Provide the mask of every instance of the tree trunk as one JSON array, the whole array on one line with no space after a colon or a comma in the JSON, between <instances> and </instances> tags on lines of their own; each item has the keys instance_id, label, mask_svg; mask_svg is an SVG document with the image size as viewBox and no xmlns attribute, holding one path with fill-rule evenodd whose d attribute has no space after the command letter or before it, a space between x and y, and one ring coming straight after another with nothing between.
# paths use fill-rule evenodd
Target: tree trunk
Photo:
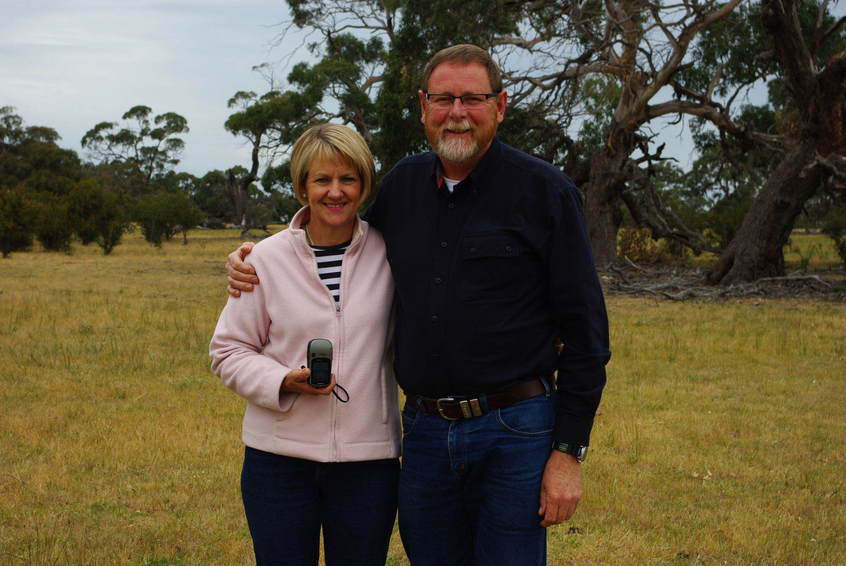
<instances>
[{"instance_id":1,"label":"tree trunk","mask_svg":"<svg viewBox=\"0 0 846 566\"><path fill-rule=\"evenodd\" d=\"M241 179L239 189L239 195L242 200L242 214L239 218L241 222L241 238L245 237L248 231L252 226L252 219L249 213L249 187L256 180L259 167L259 161L260 145L264 130L257 132L251 154L251 167L247 175Z\"/></svg>"},{"instance_id":2,"label":"tree trunk","mask_svg":"<svg viewBox=\"0 0 846 566\"><path fill-rule=\"evenodd\" d=\"M707 276L708 282L728 284L737 281L750 281L761 277L782 275L784 271L783 247L804 204L816 191L822 182L824 173L814 163L818 154L824 157L834 154L842 154L846 148L846 125L843 112L846 71L846 56L840 53L830 58L821 72L816 69L814 62L819 54L806 46L796 3L792 0L765 0L764 25L775 41L775 51L799 117L799 124L794 128L796 143L768 178L744 219L740 229Z\"/></svg>"},{"instance_id":3,"label":"tree trunk","mask_svg":"<svg viewBox=\"0 0 846 566\"><path fill-rule=\"evenodd\" d=\"M585 213L595 261L598 268L604 268L614 263L617 258L617 234L622 221L622 214L620 208L620 198L626 179L626 164L634 146L634 135L630 132L619 129L609 137L609 144L591 156L589 178L585 188Z\"/></svg>"},{"instance_id":4,"label":"tree trunk","mask_svg":"<svg viewBox=\"0 0 846 566\"><path fill-rule=\"evenodd\" d=\"M232 171L229 171L227 177L227 187L235 208L235 222L241 229L242 234L248 229L247 222L247 217L248 195L243 189L242 184Z\"/></svg>"},{"instance_id":5,"label":"tree trunk","mask_svg":"<svg viewBox=\"0 0 846 566\"><path fill-rule=\"evenodd\" d=\"M815 143L809 139L792 148L766 181L745 217L738 232L707 275L708 283L729 284L740 281L751 281L763 277L784 275L784 262L783 249L787 242L796 218L800 213L804 204L816 191L821 181L821 174L817 167L807 167L816 156Z\"/></svg>"}]
</instances>

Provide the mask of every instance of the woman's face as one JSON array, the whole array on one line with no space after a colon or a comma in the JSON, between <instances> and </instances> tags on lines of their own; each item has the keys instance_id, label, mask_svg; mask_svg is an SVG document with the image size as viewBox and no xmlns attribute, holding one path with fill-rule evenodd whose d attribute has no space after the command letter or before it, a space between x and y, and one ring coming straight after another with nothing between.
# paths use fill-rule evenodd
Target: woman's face
<instances>
[{"instance_id":1,"label":"woman's face","mask_svg":"<svg viewBox=\"0 0 846 566\"><path fill-rule=\"evenodd\" d=\"M311 214L309 224L309 228L313 236L318 232L333 234L352 228L362 197L362 187L360 175L342 156L335 154L331 159L317 158L310 165L306 181L307 199Z\"/></svg>"}]
</instances>

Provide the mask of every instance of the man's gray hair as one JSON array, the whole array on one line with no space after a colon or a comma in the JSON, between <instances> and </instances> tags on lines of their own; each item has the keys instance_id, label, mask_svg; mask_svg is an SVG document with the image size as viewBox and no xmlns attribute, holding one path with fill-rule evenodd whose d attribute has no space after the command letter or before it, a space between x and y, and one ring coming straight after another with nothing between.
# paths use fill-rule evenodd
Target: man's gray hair
<instances>
[{"instance_id":1,"label":"man's gray hair","mask_svg":"<svg viewBox=\"0 0 846 566\"><path fill-rule=\"evenodd\" d=\"M423 90L428 93L428 81L435 68L440 64L446 62L455 62L464 64L475 63L481 64L486 69L491 86L493 92L500 92L502 88L502 75L498 66L487 51L475 45L469 44L459 44L440 50L430 59L424 70Z\"/></svg>"}]
</instances>

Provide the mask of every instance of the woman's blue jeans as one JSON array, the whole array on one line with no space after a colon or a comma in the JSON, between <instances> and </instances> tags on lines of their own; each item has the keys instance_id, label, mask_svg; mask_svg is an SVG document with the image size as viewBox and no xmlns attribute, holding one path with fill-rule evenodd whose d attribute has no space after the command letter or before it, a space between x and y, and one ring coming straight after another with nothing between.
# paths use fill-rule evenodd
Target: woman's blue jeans
<instances>
[{"instance_id":1,"label":"woman's blue jeans","mask_svg":"<svg viewBox=\"0 0 846 566\"><path fill-rule=\"evenodd\" d=\"M535 397L476 418L448 421L436 415L423 413L407 404L403 411L403 463L400 476L399 517L400 535L412 566L540 566L546 563L546 529L540 526L539 506L541 480L550 453L555 414L553 393Z\"/></svg>"},{"instance_id":2,"label":"woman's blue jeans","mask_svg":"<svg viewBox=\"0 0 846 566\"><path fill-rule=\"evenodd\" d=\"M322 463L278 455L246 447L241 480L242 495L258 566L317 566L319 556L319 538L321 527L323 531L326 566L384 566L396 513L399 463L397 459L356 462Z\"/></svg>"}]
</instances>

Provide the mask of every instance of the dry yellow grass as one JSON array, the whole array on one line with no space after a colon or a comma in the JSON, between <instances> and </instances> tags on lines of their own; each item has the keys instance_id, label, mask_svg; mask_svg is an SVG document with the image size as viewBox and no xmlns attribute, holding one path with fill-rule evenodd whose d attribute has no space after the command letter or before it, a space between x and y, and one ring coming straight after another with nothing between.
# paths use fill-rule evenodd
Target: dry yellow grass
<instances>
[{"instance_id":1,"label":"dry yellow grass","mask_svg":"<svg viewBox=\"0 0 846 566\"><path fill-rule=\"evenodd\" d=\"M107 258L95 248L76 247L73 256L38 252L18 254L0 264L0 565L234 565L251 563L251 549L238 491L242 403L208 371L207 342L225 298L222 267L225 254L239 242L236 233L194 232L188 247L175 242L156 250L132 235ZM609 297L614 357L585 472L586 497L574 520L550 532L550 565L846 565L846 525L844 477L846 466L846 308L842 305L780 301L682 304ZM407 564L396 536L388 564Z\"/></svg>"}]
</instances>

